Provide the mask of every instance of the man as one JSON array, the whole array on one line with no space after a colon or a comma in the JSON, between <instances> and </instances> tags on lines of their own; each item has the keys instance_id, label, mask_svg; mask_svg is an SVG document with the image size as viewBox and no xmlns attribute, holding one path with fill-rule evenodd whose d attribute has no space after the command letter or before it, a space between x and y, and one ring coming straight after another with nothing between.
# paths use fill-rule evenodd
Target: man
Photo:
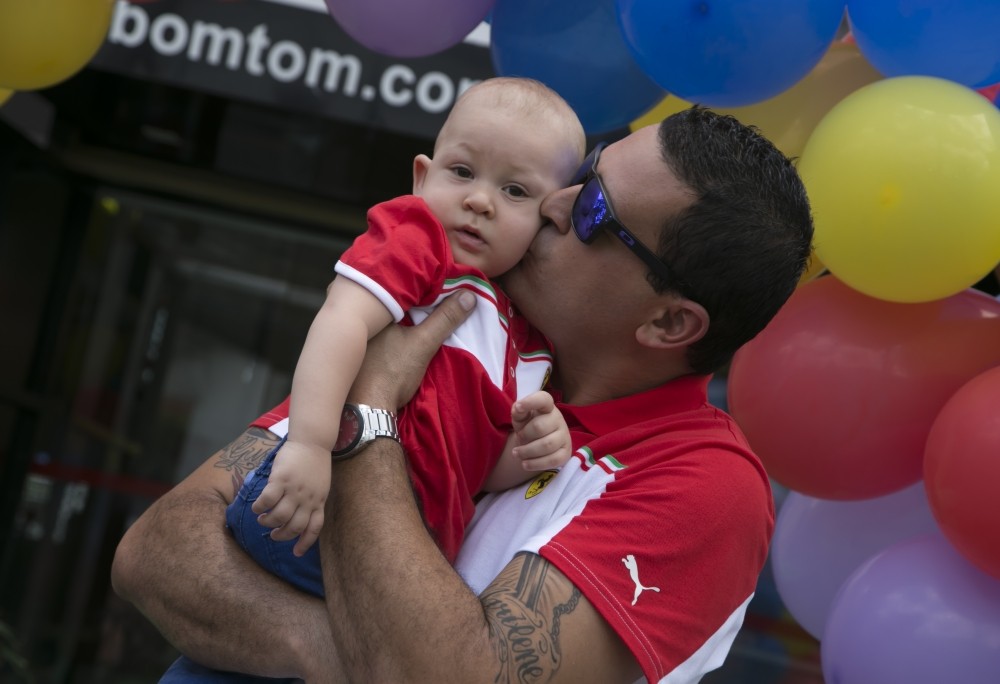
<instances>
[{"instance_id":1,"label":"man","mask_svg":"<svg viewBox=\"0 0 1000 684\"><path fill-rule=\"evenodd\" d=\"M805 191L790 163L771 144L733 119L695 108L632 134L595 156L582 183L552 194L541 207L548 222L503 284L524 315L552 341L557 357L553 381L578 451L560 473L482 501L454 569L436 549L413 502L402 451L392 439L376 439L356 457L335 464L321 548L327 604L295 593L242 557L219 522L235 484L277 441L283 415L263 419L274 434L253 427L159 501L128 531L117 552L113 574L116 590L137 605L179 649L199 662L222 669L323 682L464 682L492 681L609 682L695 682L722 663L743 618L766 554L773 523L772 501L763 469L730 418L706 402L707 375L727 362L738 347L758 333L792 292L808 259L812 228ZM392 411L404 403L433 352L463 314L457 298L417 328L395 329L372 345L349 400ZM262 603L273 618L265 625L257 618Z\"/></svg>"}]
</instances>

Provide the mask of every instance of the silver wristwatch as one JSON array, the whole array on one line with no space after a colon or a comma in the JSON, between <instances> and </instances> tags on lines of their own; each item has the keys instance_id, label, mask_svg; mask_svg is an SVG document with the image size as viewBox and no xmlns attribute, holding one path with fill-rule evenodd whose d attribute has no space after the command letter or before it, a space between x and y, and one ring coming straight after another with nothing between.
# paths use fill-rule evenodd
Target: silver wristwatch
<instances>
[{"instance_id":1,"label":"silver wristwatch","mask_svg":"<svg viewBox=\"0 0 1000 684\"><path fill-rule=\"evenodd\" d=\"M331 454L333 460L341 460L353 457L378 437L385 437L400 441L397 426L396 415L391 411L373 408L363 404L354 404L346 403L342 413L338 437Z\"/></svg>"}]
</instances>

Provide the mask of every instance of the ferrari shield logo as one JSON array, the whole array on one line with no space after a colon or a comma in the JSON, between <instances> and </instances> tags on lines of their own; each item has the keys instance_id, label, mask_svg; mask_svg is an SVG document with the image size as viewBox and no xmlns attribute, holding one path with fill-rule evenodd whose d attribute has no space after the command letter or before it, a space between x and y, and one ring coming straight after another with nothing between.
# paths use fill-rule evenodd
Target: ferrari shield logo
<instances>
[{"instance_id":1,"label":"ferrari shield logo","mask_svg":"<svg viewBox=\"0 0 1000 684\"><path fill-rule=\"evenodd\" d=\"M558 473L556 470L549 470L541 473L537 476L527 489L525 495L525 499L529 499L539 494Z\"/></svg>"}]
</instances>

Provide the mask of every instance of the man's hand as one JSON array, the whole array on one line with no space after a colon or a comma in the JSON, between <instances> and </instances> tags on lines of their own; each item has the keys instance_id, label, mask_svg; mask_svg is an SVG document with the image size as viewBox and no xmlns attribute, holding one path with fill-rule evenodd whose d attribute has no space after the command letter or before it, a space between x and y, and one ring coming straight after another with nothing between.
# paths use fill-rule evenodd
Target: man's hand
<instances>
[{"instance_id":1,"label":"man's hand","mask_svg":"<svg viewBox=\"0 0 1000 684\"><path fill-rule=\"evenodd\" d=\"M293 549L295 556L302 556L315 543L323 524L325 503L330 487L331 463L330 453L317 446L289 440L281 447L275 459L266 485L252 507L261 525L272 528L271 538L277 541L286 541L299 537Z\"/></svg>"},{"instance_id":2,"label":"man's hand","mask_svg":"<svg viewBox=\"0 0 1000 684\"><path fill-rule=\"evenodd\" d=\"M424 376L427 366L442 344L469 315L476 304L476 296L463 290L442 301L426 320L415 326L390 325L369 341L362 366L348 396L351 401L390 410L398 410L412 398Z\"/></svg>"},{"instance_id":3,"label":"man's hand","mask_svg":"<svg viewBox=\"0 0 1000 684\"><path fill-rule=\"evenodd\" d=\"M521 461L523 468L528 471L540 471L560 467L568 461L572 453L571 440L566 422L560 411L556 408L552 396L547 392L540 390L518 400L512 407L511 415L513 428L519 444L512 451L513 456Z\"/></svg>"}]
</instances>

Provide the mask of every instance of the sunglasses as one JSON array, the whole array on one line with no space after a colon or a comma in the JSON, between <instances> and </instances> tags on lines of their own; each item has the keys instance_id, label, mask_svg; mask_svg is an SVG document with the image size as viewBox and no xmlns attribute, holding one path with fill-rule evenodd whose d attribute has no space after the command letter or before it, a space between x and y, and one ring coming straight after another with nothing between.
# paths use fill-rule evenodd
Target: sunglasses
<instances>
[{"instance_id":1,"label":"sunglasses","mask_svg":"<svg viewBox=\"0 0 1000 684\"><path fill-rule=\"evenodd\" d=\"M615 235L625 246L637 256L658 276L666 281L675 281L668 267L658 257L618 220L603 182L597 171L600 154L606 144L600 142L584 161L574 183L583 183L573 205L571 215L571 223L578 238L586 244L592 243L600 229L605 228Z\"/></svg>"}]
</instances>

